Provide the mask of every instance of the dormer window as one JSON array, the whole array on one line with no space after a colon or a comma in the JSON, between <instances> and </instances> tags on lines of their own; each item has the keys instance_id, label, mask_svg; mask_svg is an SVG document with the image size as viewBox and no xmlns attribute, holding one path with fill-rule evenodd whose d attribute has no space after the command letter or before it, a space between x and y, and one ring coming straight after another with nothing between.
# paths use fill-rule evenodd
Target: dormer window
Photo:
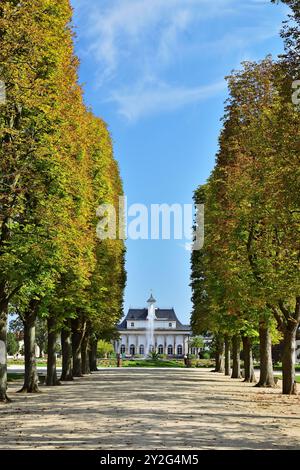
<instances>
[{"instance_id":1,"label":"dormer window","mask_svg":"<svg viewBox=\"0 0 300 470\"><path fill-rule=\"evenodd\" d=\"M134 327L134 322L131 322L131 327Z\"/></svg>"},{"instance_id":2,"label":"dormer window","mask_svg":"<svg viewBox=\"0 0 300 470\"><path fill-rule=\"evenodd\" d=\"M172 327L173 326L172 323L169 323L169 327Z\"/></svg>"}]
</instances>

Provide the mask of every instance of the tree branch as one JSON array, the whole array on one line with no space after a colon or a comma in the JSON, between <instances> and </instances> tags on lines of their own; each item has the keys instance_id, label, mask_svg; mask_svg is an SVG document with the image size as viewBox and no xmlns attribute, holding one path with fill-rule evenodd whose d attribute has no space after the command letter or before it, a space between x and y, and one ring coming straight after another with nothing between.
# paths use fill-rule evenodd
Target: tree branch
<instances>
[{"instance_id":1,"label":"tree branch","mask_svg":"<svg viewBox=\"0 0 300 470\"><path fill-rule=\"evenodd\" d=\"M8 296L7 299L8 303L14 295L21 289L22 285L23 284L16 286L11 292Z\"/></svg>"},{"instance_id":2,"label":"tree branch","mask_svg":"<svg viewBox=\"0 0 300 470\"><path fill-rule=\"evenodd\" d=\"M286 321L290 321L293 317L292 316L288 310L284 305L284 302L281 300L279 300L278 304L280 309L282 312L286 320Z\"/></svg>"},{"instance_id":3,"label":"tree branch","mask_svg":"<svg viewBox=\"0 0 300 470\"><path fill-rule=\"evenodd\" d=\"M280 314L277 309L273 305L269 304L267 304L267 307L271 310L272 310L274 316L277 322L278 328L280 330L282 330L284 325L282 318Z\"/></svg>"}]
</instances>

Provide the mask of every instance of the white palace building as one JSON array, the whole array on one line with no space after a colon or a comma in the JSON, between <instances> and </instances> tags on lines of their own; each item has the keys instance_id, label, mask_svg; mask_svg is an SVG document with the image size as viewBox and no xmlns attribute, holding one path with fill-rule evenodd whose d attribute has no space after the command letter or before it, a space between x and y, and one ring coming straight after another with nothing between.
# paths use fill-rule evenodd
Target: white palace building
<instances>
[{"instance_id":1,"label":"white palace building","mask_svg":"<svg viewBox=\"0 0 300 470\"><path fill-rule=\"evenodd\" d=\"M146 356L152 351L170 356L182 356L189 353L189 338L191 334L190 326L184 325L179 321L173 308L171 309L162 309L154 307L156 302L152 294L147 302L149 308L137 309L130 308L124 320L118 325L118 329L120 336L120 340L114 342L115 352L123 355L130 356L140 355Z\"/></svg>"}]
</instances>

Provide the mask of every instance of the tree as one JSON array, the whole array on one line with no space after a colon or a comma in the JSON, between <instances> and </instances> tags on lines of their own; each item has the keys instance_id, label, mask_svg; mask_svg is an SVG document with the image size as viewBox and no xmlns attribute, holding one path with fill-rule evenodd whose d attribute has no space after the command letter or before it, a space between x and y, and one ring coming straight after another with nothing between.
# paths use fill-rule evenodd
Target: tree
<instances>
[{"instance_id":1,"label":"tree","mask_svg":"<svg viewBox=\"0 0 300 470\"><path fill-rule=\"evenodd\" d=\"M200 349L204 348L204 341L202 336L194 336L191 338L190 345L193 348Z\"/></svg>"},{"instance_id":2,"label":"tree","mask_svg":"<svg viewBox=\"0 0 300 470\"><path fill-rule=\"evenodd\" d=\"M38 345L40 352L40 357L43 357L43 352L45 351L47 344L47 331L45 321L43 318L37 318L36 327L36 344Z\"/></svg>"},{"instance_id":3,"label":"tree","mask_svg":"<svg viewBox=\"0 0 300 470\"><path fill-rule=\"evenodd\" d=\"M252 329L259 329L261 357L261 375L258 386L274 386L271 350L271 334L275 320L284 337L284 356L283 393L293 393L294 366L293 361L296 332L299 324L299 193L299 159L297 150L299 131L298 113L288 97L288 82L285 66L273 63L270 57L259 63L245 63L242 70L234 73L228 78L230 94L227 103L216 166L205 188L206 213L205 228L206 239L204 249L192 257L198 257L197 266L193 266L193 273L201 272L196 284L192 285L202 322L207 311L210 324L216 325L217 331L235 336L243 333L247 368L251 362L249 351L249 341L245 341ZM238 347L239 342L236 338L234 357L239 358ZM205 303L201 296L205 292ZM248 371L248 377L254 375Z\"/></svg>"},{"instance_id":4,"label":"tree","mask_svg":"<svg viewBox=\"0 0 300 470\"><path fill-rule=\"evenodd\" d=\"M280 157L276 165L280 191L283 197L284 207L282 222L279 226L280 234L279 241L281 254L289 255L289 262L286 271L290 270L288 286L289 290L285 292L285 287L281 285L281 292L276 304L272 306L274 315L283 334L283 393L287 394L296 393L295 376L295 352L296 336L300 321L300 293L299 278L299 229L300 223L299 218L300 208L299 191L294 189L299 187L300 182L298 149L299 145L299 106L291 102L292 85L294 80L299 80L300 68L299 62L300 46L300 0L281 0L291 8L290 21L284 22L281 34L284 41L285 53L280 57L281 79L279 83L281 99L277 123L277 134L280 138L278 144ZM282 237L282 232L287 235ZM290 228L289 232L285 224ZM288 157L288 164L285 163Z\"/></svg>"},{"instance_id":5,"label":"tree","mask_svg":"<svg viewBox=\"0 0 300 470\"><path fill-rule=\"evenodd\" d=\"M55 241L57 235L51 224L55 217L61 222L67 205L64 201L65 162L59 153L57 144L60 122L63 117L60 113L61 90L65 83L63 79L64 60L72 40L69 26L71 15L69 2L45 1L33 0L30 4L12 1L5 2L0 8L0 25L1 45L0 62L2 77L6 86L7 102L1 108L0 119L1 137L1 171L0 256L2 268L0 283L1 307L1 335L5 341L8 304L14 300L15 294L20 293L22 287L26 297L31 290L33 297L28 303L28 311L23 310L23 320L25 324L25 348L32 348L25 354L27 367L32 368L24 378L35 377L34 382L23 387L29 391L37 390L37 381L32 357L35 323L40 299L39 283L44 273L48 279L55 274L55 264L58 260ZM0 367L0 387L2 400L6 399L5 364Z\"/></svg>"},{"instance_id":6,"label":"tree","mask_svg":"<svg viewBox=\"0 0 300 470\"><path fill-rule=\"evenodd\" d=\"M280 56L281 59L289 71L290 75L293 79L299 79L299 67L300 69L299 61L300 39L300 0L271 0L273 4L281 2L287 5L291 8L291 12L289 16L289 21L285 21L283 24L283 27L281 31L281 37L284 39L285 53Z\"/></svg>"},{"instance_id":7,"label":"tree","mask_svg":"<svg viewBox=\"0 0 300 470\"><path fill-rule=\"evenodd\" d=\"M7 354L13 356L19 351L19 344L16 338L15 334L9 331L7 335Z\"/></svg>"},{"instance_id":8,"label":"tree","mask_svg":"<svg viewBox=\"0 0 300 470\"><path fill-rule=\"evenodd\" d=\"M126 281L124 240L98 240L96 233L97 220L96 211L100 204L109 202L118 207L118 199L123 193L119 169L113 155L112 142L105 123L90 112L84 104L82 88L78 83L78 61L74 53L71 19L72 11L69 0L34 0L25 3L9 0L0 6L0 26L1 46L0 57L1 79L6 83L7 101L0 109L0 289L0 401L6 401L6 333L8 308L18 314L24 326L25 380L22 390L30 393L38 391L38 385L35 356L36 324L47 323L47 385L57 385L55 348L58 334L62 329L63 379L89 371L89 350L95 351L95 341L104 331L114 334L115 324L122 315L124 286ZM72 331L73 364L70 359ZM37 336L43 345L44 332ZM94 347L90 347L92 337Z\"/></svg>"},{"instance_id":9,"label":"tree","mask_svg":"<svg viewBox=\"0 0 300 470\"><path fill-rule=\"evenodd\" d=\"M216 371L230 375L230 339L240 335L242 327L246 333L246 324L242 317L241 310L243 306L239 304L234 306L234 301L240 296L241 288L241 282L234 288L233 280L234 276L234 270L228 262L228 248L225 232L220 230L221 221L228 215L224 211L224 198L220 186L220 179L213 174L207 185L196 190L194 198L197 205L206 202L205 233L205 243L202 250L192 251L192 299L193 303L192 324L194 332L202 333L208 330L214 333L214 339L216 363ZM233 377L239 377L240 361L239 348L235 351L240 342L234 341L234 348L233 360L234 364ZM250 365L251 349L247 350ZM225 345L225 365L224 362L224 343ZM226 229L226 219L223 225ZM217 199L220 192L221 198Z\"/></svg>"},{"instance_id":10,"label":"tree","mask_svg":"<svg viewBox=\"0 0 300 470\"><path fill-rule=\"evenodd\" d=\"M231 205L233 227L229 232L231 243L234 247L233 259L237 260L235 252L244 255L238 271L239 277L246 276L248 286L252 286L251 298L256 299L257 305L261 304L260 327L262 376L258 385L273 385L270 328L272 324L272 313L284 335L284 347L286 351L283 377L283 393L292 393L294 385L293 378L294 364L293 364L295 337L300 318L298 298L299 288L299 238L299 196L293 191L294 184L299 185L299 164L295 146L299 132L298 115L291 102L287 100L287 89L286 70L268 59L259 64L244 64L244 70L230 77L230 88L231 92L230 113L239 125L233 127L236 149L231 147L230 174L227 169L226 184L226 193Z\"/></svg>"},{"instance_id":11,"label":"tree","mask_svg":"<svg viewBox=\"0 0 300 470\"><path fill-rule=\"evenodd\" d=\"M103 340L99 340L98 343L97 347L97 351L98 357L103 358L108 356L109 354L114 352L114 349L112 344L108 342Z\"/></svg>"}]
</instances>

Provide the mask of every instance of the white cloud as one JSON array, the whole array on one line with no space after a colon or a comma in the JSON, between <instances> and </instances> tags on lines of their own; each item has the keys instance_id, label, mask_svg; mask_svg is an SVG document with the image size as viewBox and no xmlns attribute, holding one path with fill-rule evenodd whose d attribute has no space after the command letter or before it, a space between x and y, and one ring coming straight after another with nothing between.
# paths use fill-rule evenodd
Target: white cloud
<instances>
[{"instance_id":1,"label":"white cloud","mask_svg":"<svg viewBox=\"0 0 300 470\"><path fill-rule=\"evenodd\" d=\"M181 9L183 10L176 11L171 20L169 25L162 31L159 43L157 56L157 60L164 63L168 63L173 56L172 52L174 51L177 45L178 39L179 34L187 29L193 18L192 12L187 9Z\"/></svg>"},{"instance_id":2,"label":"white cloud","mask_svg":"<svg viewBox=\"0 0 300 470\"><path fill-rule=\"evenodd\" d=\"M189 242L185 243L184 247L186 251L191 252L193 247L193 243L187 243Z\"/></svg>"},{"instance_id":3,"label":"white cloud","mask_svg":"<svg viewBox=\"0 0 300 470\"><path fill-rule=\"evenodd\" d=\"M138 58L147 67L147 60L153 65L154 60L161 65L165 62L169 62L170 58L174 53L174 48L179 34L186 30L192 22L199 21L212 17L216 17L234 11L230 9L230 5L234 4L234 0L219 0L215 2L207 0L105 0L100 2L81 0L72 0L77 13L78 20L83 19L85 23L85 32L80 32L89 40L88 53L92 54L101 71L100 82L112 78L120 63L130 56L132 61ZM148 56L143 62L141 58L141 52ZM147 43L149 38L150 47L146 50L143 46ZM138 56L135 54L139 48Z\"/></svg>"},{"instance_id":4,"label":"white cloud","mask_svg":"<svg viewBox=\"0 0 300 470\"><path fill-rule=\"evenodd\" d=\"M211 85L192 87L172 86L165 83L150 83L139 84L136 88L114 91L111 96L110 101L114 102L117 106L119 113L129 121L135 121L139 118L160 112L171 111L175 110L189 104L194 104L209 98L218 94L226 89L226 82L223 80Z\"/></svg>"},{"instance_id":5,"label":"white cloud","mask_svg":"<svg viewBox=\"0 0 300 470\"><path fill-rule=\"evenodd\" d=\"M179 243L178 246L188 252L191 253L193 248L193 243L191 242L186 242L183 244Z\"/></svg>"},{"instance_id":6,"label":"white cloud","mask_svg":"<svg viewBox=\"0 0 300 470\"><path fill-rule=\"evenodd\" d=\"M218 19L228 15L232 18L238 18L241 11L246 17L250 10L260 18L259 11L262 1L252 0L129 0L72 0L75 10L81 49L80 54L93 64L92 75L89 79L94 81L94 88L109 97L107 101L113 102L116 106L117 112L129 121L135 121L140 118L160 112L169 111L206 99L224 90L225 82L212 83L204 86L188 85L179 82L187 77L191 84L189 65L209 56L212 61L221 56L233 58L231 53L235 50L236 60L243 55L252 53L249 46L267 39L278 33L280 25L275 25L265 17L247 26L238 26L238 21L234 22L235 26L231 30L210 31L208 25L212 27ZM173 73L178 85L169 83ZM205 21L213 18L214 21ZM182 70L189 71L183 74Z\"/></svg>"}]
</instances>

